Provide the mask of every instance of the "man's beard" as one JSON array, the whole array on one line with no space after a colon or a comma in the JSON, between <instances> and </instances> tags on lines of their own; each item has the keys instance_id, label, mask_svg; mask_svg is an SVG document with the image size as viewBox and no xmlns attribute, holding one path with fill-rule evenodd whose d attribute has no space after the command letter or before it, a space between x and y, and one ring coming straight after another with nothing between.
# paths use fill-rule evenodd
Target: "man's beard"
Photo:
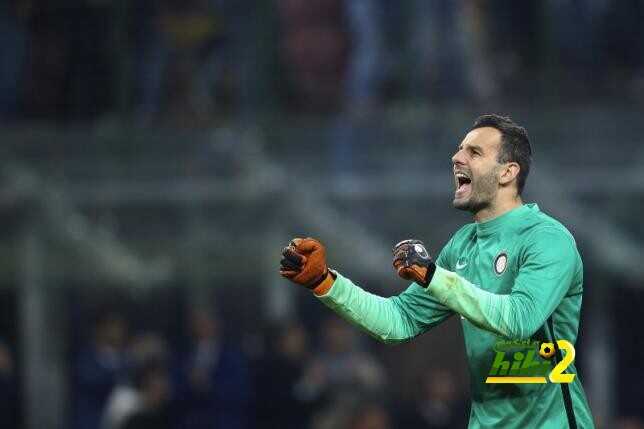
<instances>
[{"instance_id":1,"label":"man's beard","mask_svg":"<svg viewBox=\"0 0 644 429\"><path fill-rule=\"evenodd\" d=\"M469 197L464 200L454 200L453 204L455 208L475 214L490 207L496 195L498 189L497 168L492 168L487 174L472 181L470 193Z\"/></svg>"}]
</instances>

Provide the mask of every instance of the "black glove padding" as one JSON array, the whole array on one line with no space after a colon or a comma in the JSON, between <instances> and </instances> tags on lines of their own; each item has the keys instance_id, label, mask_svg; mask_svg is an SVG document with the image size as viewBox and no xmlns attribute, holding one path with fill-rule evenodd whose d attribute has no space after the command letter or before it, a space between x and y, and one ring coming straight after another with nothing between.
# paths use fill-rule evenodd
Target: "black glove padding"
<instances>
[{"instance_id":1,"label":"black glove padding","mask_svg":"<svg viewBox=\"0 0 644 429\"><path fill-rule=\"evenodd\" d=\"M291 245L289 245L283 249L282 254L282 258L280 261L280 269L283 271L292 271L299 272L302 268L305 261L305 257L297 253Z\"/></svg>"},{"instance_id":2,"label":"black glove padding","mask_svg":"<svg viewBox=\"0 0 644 429\"><path fill-rule=\"evenodd\" d=\"M393 247L393 266L401 277L409 280L413 280L426 287L430 283L436 268L436 266L429 254L422 241L415 239L408 239L400 242Z\"/></svg>"}]
</instances>

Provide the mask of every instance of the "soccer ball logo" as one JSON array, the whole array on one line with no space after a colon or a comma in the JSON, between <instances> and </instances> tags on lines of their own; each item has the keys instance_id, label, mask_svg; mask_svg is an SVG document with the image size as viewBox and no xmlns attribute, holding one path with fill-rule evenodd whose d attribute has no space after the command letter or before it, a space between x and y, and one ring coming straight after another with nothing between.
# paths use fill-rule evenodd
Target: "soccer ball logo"
<instances>
[{"instance_id":1,"label":"soccer ball logo","mask_svg":"<svg viewBox=\"0 0 644 429\"><path fill-rule=\"evenodd\" d=\"M545 359L550 359L555 353L554 343L542 343L540 347L539 353L541 357Z\"/></svg>"}]
</instances>

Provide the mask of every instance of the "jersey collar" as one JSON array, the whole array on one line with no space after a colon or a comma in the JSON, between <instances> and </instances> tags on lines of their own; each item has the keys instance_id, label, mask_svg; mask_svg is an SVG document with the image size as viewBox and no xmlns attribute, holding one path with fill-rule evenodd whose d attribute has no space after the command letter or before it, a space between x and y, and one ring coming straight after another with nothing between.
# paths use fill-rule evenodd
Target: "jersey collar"
<instances>
[{"instance_id":1,"label":"jersey collar","mask_svg":"<svg viewBox=\"0 0 644 429\"><path fill-rule=\"evenodd\" d=\"M477 222L476 227L477 237L481 238L490 236L502 229L512 222L515 219L523 215L529 211L539 211L538 205L534 203L523 204L501 215L489 220L482 222Z\"/></svg>"}]
</instances>

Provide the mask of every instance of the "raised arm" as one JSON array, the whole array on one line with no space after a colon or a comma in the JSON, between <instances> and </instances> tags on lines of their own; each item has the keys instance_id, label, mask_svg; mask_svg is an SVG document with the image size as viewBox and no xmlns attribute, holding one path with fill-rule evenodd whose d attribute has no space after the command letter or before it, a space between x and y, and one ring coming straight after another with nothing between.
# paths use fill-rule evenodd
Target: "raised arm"
<instances>
[{"instance_id":1,"label":"raised arm","mask_svg":"<svg viewBox=\"0 0 644 429\"><path fill-rule=\"evenodd\" d=\"M424 291L434 297L439 302L481 328L511 339L526 339L531 337L544 323L568 292L573 278L580 268L579 258L573 238L566 232L553 227L545 227L536 231L529 237L525 252L521 257L519 272L510 294L496 294L484 290L485 285L477 286L455 273L434 264L431 259L408 261L410 252L400 257L399 274L414 279L425 288Z\"/></svg>"},{"instance_id":2,"label":"raised arm","mask_svg":"<svg viewBox=\"0 0 644 429\"><path fill-rule=\"evenodd\" d=\"M407 341L423 333L446 319L454 313L423 290L420 286L413 284L405 291L397 296L386 298L369 293L338 273L337 277L328 292L318 297L323 303L344 318L382 342L394 343Z\"/></svg>"},{"instance_id":3,"label":"raised arm","mask_svg":"<svg viewBox=\"0 0 644 429\"><path fill-rule=\"evenodd\" d=\"M497 294L491 293L471 283L454 273L438 267L426 290L439 301L481 328L494 332L510 339L526 339L531 337L545 322L569 291L572 280L581 266L578 262L579 257L573 239L565 232L555 228L548 227L537 232L527 246L516 280L509 294Z\"/></svg>"},{"instance_id":4,"label":"raised arm","mask_svg":"<svg viewBox=\"0 0 644 429\"><path fill-rule=\"evenodd\" d=\"M412 284L400 295L388 298L381 297L367 292L339 273L331 272L321 260L325 260L324 246L315 239L295 239L290 246L284 249L280 273L285 277L312 290L315 295L326 305L347 320L378 340L388 343L394 343L407 341L421 334L449 317L453 312L416 284Z\"/></svg>"}]
</instances>

